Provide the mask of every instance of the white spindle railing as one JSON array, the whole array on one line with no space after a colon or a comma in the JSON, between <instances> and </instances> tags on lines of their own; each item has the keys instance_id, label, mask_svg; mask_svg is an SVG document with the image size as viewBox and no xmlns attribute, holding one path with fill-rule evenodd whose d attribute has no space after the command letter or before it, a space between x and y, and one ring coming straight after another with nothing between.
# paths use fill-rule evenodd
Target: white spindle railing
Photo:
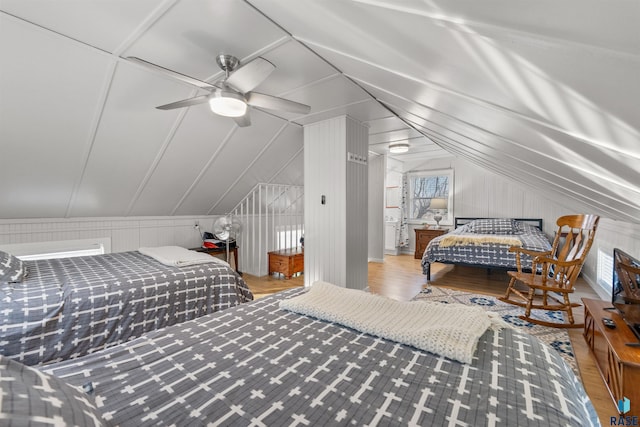
<instances>
[{"instance_id":1,"label":"white spindle railing","mask_svg":"<svg viewBox=\"0 0 640 427\"><path fill-rule=\"evenodd\" d=\"M258 276L268 275L268 251L299 247L304 231L304 187L298 186L260 183L256 185L248 194L233 210L231 214L242 223L242 230L237 240L239 247L239 262L241 271Z\"/></svg>"}]
</instances>

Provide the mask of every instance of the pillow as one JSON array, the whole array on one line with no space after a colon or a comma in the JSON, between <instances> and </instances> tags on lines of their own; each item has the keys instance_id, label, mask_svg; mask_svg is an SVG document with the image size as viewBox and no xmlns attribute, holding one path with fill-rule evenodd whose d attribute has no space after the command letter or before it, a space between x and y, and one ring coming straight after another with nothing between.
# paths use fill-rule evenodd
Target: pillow
<instances>
[{"instance_id":1,"label":"pillow","mask_svg":"<svg viewBox=\"0 0 640 427\"><path fill-rule=\"evenodd\" d=\"M72 386L53 376L49 375L5 357L0 356L0 425L7 421L13 426L53 425L58 426L103 426L102 417L96 408L92 398L80 389Z\"/></svg>"},{"instance_id":2,"label":"pillow","mask_svg":"<svg viewBox=\"0 0 640 427\"><path fill-rule=\"evenodd\" d=\"M26 269L22 261L16 257L6 252L0 251L0 283L15 282L21 282L26 275Z\"/></svg>"},{"instance_id":3,"label":"pillow","mask_svg":"<svg viewBox=\"0 0 640 427\"><path fill-rule=\"evenodd\" d=\"M516 234L521 233L521 230L514 219L508 218L491 218L487 219L478 219L473 221L468 224L470 233L485 234L497 234L501 235L508 234Z\"/></svg>"}]
</instances>

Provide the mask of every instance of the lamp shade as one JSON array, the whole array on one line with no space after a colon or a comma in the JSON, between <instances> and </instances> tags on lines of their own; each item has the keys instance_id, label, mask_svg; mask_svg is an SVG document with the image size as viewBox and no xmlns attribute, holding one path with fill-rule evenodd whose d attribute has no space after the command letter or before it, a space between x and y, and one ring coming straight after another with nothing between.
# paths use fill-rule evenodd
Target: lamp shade
<instances>
[{"instance_id":1,"label":"lamp shade","mask_svg":"<svg viewBox=\"0 0 640 427\"><path fill-rule=\"evenodd\" d=\"M430 208L433 209L446 209L448 204L448 203L447 199L443 198L432 198L431 201Z\"/></svg>"},{"instance_id":2,"label":"lamp shade","mask_svg":"<svg viewBox=\"0 0 640 427\"><path fill-rule=\"evenodd\" d=\"M409 147L409 143L405 141L401 141L403 142L396 142L390 143L389 148L389 152L396 154L400 153L404 153L408 151Z\"/></svg>"},{"instance_id":3,"label":"lamp shade","mask_svg":"<svg viewBox=\"0 0 640 427\"><path fill-rule=\"evenodd\" d=\"M242 95L235 92L224 90L215 90L211 95L209 99L210 108L214 113L228 117L239 117L244 116L247 110L247 106L246 101Z\"/></svg>"}]
</instances>

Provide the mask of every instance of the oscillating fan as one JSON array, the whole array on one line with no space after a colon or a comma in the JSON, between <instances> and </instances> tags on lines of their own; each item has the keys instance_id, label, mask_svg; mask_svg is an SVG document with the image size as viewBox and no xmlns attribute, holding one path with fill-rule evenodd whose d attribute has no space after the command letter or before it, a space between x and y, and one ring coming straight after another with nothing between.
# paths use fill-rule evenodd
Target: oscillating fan
<instances>
[{"instance_id":1,"label":"oscillating fan","mask_svg":"<svg viewBox=\"0 0 640 427\"><path fill-rule=\"evenodd\" d=\"M224 240L226 243L226 259L229 263L230 250L229 249L230 240L236 241L235 240L241 229L242 225L240 221L230 215L217 218L213 225L213 232L216 238L220 240ZM239 266L235 266L236 270Z\"/></svg>"}]
</instances>

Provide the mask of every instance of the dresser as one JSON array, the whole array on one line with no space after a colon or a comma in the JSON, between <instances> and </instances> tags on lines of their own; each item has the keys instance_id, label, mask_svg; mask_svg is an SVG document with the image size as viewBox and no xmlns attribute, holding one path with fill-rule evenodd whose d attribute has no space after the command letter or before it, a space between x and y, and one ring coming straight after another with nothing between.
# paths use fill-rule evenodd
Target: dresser
<instances>
[{"instance_id":1,"label":"dresser","mask_svg":"<svg viewBox=\"0 0 640 427\"><path fill-rule=\"evenodd\" d=\"M282 273L285 277L285 279L290 279L295 274L304 270L304 248L292 248L276 251L268 252L269 271L269 275L275 272Z\"/></svg>"},{"instance_id":2,"label":"dresser","mask_svg":"<svg viewBox=\"0 0 640 427\"><path fill-rule=\"evenodd\" d=\"M431 240L437 237L447 233L449 230L445 228L415 228L415 250L414 259L421 259L426 248Z\"/></svg>"}]
</instances>

